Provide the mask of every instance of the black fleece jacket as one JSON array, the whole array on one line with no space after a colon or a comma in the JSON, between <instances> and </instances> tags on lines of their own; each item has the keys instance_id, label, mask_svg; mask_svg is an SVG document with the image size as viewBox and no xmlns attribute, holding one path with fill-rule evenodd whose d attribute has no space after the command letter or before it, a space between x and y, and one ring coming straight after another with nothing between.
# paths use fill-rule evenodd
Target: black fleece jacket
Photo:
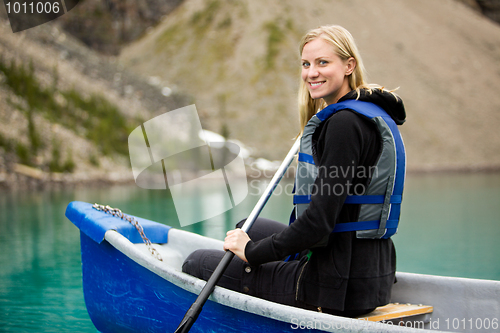
<instances>
[{"instance_id":1,"label":"black fleece jacket","mask_svg":"<svg viewBox=\"0 0 500 333\"><path fill-rule=\"evenodd\" d=\"M349 110L340 110L320 125L313 135L313 149L315 162L320 171L315 184L319 190L312 195L310 205L297 220L281 232L257 242L250 241L245 247L245 255L250 264L255 266L267 262L281 260L291 254L311 248L312 254L308 261L304 260L303 267L296 288L296 299L305 303L337 311L346 311L370 309L389 303L391 289L394 282L396 263L395 249L391 240L376 240L356 239L356 232L331 233L337 223L357 221L359 213L359 205L343 205L346 195L357 193L367 186L370 178L370 168L375 165L381 150L381 138L374 124L362 116ZM386 92L374 91L371 95L362 90L359 100L375 103L382 107L399 125L405 121L405 110L401 100ZM353 91L344 96L340 101L356 98L357 94ZM313 247L325 237L328 237L328 244L323 247Z\"/></svg>"}]
</instances>

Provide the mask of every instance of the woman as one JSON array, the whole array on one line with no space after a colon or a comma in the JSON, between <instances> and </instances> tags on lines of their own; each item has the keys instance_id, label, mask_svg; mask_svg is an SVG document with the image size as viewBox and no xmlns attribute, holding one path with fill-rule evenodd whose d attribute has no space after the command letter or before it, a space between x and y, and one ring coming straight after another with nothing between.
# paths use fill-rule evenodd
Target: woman
<instances>
[{"instance_id":1,"label":"woman","mask_svg":"<svg viewBox=\"0 0 500 333\"><path fill-rule=\"evenodd\" d=\"M302 74L299 95L300 122L302 127L301 150L296 182L297 190L296 220L288 226L261 218L254 223L248 234L239 229L228 231L223 250L233 251L236 256L219 282L220 286L284 304L345 316L358 316L388 303L395 278L396 255L390 236L397 226L404 173L404 148L395 124L403 124L405 117L404 105L399 97L379 86L365 84L363 63L350 32L339 26L323 26L308 32L301 41ZM185 261L183 271L207 280L223 255L223 251L201 250L193 253ZM378 216L376 221L365 222L365 217L373 213ZM366 111L365 106L372 110L376 109L375 115ZM368 197L378 199L370 203ZM377 227L373 227L372 222L377 222Z\"/></svg>"}]
</instances>

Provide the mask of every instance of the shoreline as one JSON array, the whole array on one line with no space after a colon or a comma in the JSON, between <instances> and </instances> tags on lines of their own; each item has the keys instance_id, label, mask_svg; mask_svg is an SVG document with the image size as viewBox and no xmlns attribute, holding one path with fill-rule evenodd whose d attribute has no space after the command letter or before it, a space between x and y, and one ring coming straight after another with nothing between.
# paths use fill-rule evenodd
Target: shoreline
<instances>
[{"instance_id":1,"label":"shoreline","mask_svg":"<svg viewBox=\"0 0 500 333\"><path fill-rule=\"evenodd\" d=\"M50 173L31 167L19 164L16 164L11 172L0 172L0 190L8 191L15 190L38 190L58 188L79 187L97 188L107 186L130 185L134 185L135 183L131 172L100 172L86 173L82 172L73 174L69 173ZM500 173L500 165L488 165L490 166L450 167L428 167L412 168L407 170L407 176L410 175L420 176L434 174L473 174ZM247 179L272 179L264 174L273 175L274 171L261 172L259 177L255 172L248 171L246 175ZM293 178L295 175L285 175L285 178Z\"/></svg>"}]
</instances>

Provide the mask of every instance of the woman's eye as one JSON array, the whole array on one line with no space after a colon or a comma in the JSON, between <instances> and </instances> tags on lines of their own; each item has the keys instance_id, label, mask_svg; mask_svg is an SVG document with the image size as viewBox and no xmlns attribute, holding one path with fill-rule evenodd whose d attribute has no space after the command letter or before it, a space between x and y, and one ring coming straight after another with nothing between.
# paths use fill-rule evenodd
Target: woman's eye
<instances>
[{"instance_id":1,"label":"woman's eye","mask_svg":"<svg viewBox=\"0 0 500 333\"><path fill-rule=\"evenodd\" d=\"M303 68L308 68L310 64L307 62L303 62L302 65Z\"/></svg>"},{"instance_id":2,"label":"woman's eye","mask_svg":"<svg viewBox=\"0 0 500 333\"><path fill-rule=\"evenodd\" d=\"M320 60L319 63L321 65L325 65L329 63L325 60Z\"/></svg>"}]
</instances>

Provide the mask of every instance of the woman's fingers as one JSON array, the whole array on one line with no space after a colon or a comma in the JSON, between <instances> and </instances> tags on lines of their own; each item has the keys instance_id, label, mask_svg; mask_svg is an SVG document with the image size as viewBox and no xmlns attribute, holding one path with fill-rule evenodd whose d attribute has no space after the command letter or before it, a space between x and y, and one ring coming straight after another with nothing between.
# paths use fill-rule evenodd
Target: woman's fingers
<instances>
[{"instance_id":1,"label":"woman's fingers","mask_svg":"<svg viewBox=\"0 0 500 333\"><path fill-rule=\"evenodd\" d=\"M229 250L246 262L246 258L244 254L245 247L250 239L246 233L240 229L235 229L227 232L223 247L225 250Z\"/></svg>"}]
</instances>

